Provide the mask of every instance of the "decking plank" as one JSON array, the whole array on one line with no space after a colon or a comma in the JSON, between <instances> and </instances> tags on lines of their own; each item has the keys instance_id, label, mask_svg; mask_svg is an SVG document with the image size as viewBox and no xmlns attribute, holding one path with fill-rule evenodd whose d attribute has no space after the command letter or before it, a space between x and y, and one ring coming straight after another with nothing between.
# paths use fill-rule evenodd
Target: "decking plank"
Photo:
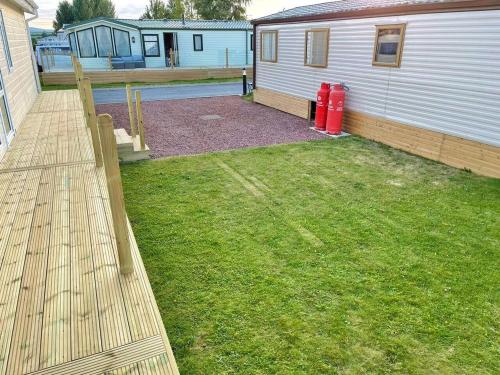
<instances>
[{"instance_id":1,"label":"decking plank","mask_svg":"<svg viewBox=\"0 0 500 375\"><path fill-rule=\"evenodd\" d=\"M87 212L87 201L85 191L85 177L80 166L72 166L70 170L71 179L70 200L70 210L71 214L70 221L71 265L71 295L72 359L79 359L102 351L100 329L98 315L99 310L96 293L96 288L94 254L90 239L90 231Z\"/></svg>"},{"instance_id":2,"label":"decking plank","mask_svg":"<svg viewBox=\"0 0 500 375\"><path fill-rule=\"evenodd\" d=\"M16 321L7 372L9 374L27 373L38 369L40 348L40 338L42 322L45 291L45 280L49 247L49 241L51 224L53 191L51 183L54 178L54 169L42 172L37 200L31 226L31 234L27 250L26 262L22 280L22 286L16 316Z\"/></svg>"},{"instance_id":3,"label":"decking plank","mask_svg":"<svg viewBox=\"0 0 500 375\"><path fill-rule=\"evenodd\" d=\"M17 317L16 313L25 263L27 246L31 230L31 223L39 185L41 170L29 172L21 172L24 176L19 180L23 185L16 197L19 203L14 216L10 230L6 237L6 246L0 269L0 332L2 333L0 337L0 353L2 353L2 361L0 365L0 374L7 374L7 367L9 359L4 353L10 352L11 345L15 323Z\"/></svg>"}]
</instances>

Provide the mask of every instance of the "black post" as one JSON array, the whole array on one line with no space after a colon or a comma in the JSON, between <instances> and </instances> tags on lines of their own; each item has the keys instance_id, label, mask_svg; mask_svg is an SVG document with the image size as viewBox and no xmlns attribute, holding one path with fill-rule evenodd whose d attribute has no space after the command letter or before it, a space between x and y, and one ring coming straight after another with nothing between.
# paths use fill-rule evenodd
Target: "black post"
<instances>
[{"instance_id":1,"label":"black post","mask_svg":"<svg viewBox=\"0 0 500 375\"><path fill-rule=\"evenodd\" d=\"M242 74L243 76L243 95L247 95L247 73L246 68L243 68Z\"/></svg>"}]
</instances>

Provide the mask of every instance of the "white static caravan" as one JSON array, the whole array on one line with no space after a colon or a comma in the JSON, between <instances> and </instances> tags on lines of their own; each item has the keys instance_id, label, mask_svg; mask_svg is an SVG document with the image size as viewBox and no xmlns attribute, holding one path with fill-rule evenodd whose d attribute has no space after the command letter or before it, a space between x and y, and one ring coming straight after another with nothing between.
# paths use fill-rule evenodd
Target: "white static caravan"
<instances>
[{"instance_id":1,"label":"white static caravan","mask_svg":"<svg viewBox=\"0 0 500 375\"><path fill-rule=\"evenodd\" d=\"M322 82L343 82L349 87L344 125L347 131L423 156L488 176L500 177L500 1L487 0L465 1L423 0L345 0L295 8L252 21L256 37L254 68L255 101L307 118L314 117L316 93Z\"/></svg>"},{"instance_id":2,"label":"white static caravan","mask_svg":"<svg viewBox=\"0 0 500 375\"><path fill-rule=\"evenodd\" d=\"M176 20L172 19L144 20L119 19L100 17L65 26L72 52L77 56L85 69L109 69L109 56L116 60L122 58L126 61L143 62L134 67L147 68L166 68L172 65L182 68L222 68L227 66L234 67L243 67L251 64L253 54L251 41L253 37L251 24L247 21L203 20ZM170 61L170 50L172 50L175 61Z\"/></svg>"}]
</instances>

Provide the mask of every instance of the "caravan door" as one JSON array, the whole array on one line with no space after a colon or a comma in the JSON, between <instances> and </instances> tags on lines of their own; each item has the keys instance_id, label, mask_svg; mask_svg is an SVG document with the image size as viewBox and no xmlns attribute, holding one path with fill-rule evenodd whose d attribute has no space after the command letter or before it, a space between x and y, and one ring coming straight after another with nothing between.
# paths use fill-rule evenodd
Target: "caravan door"
<instances>
[{"instance_id":1,"label":"caravan door","mask_svg":"<svg viewBox=\"0 0 500 375\"><path fill-rule=\"evenodd\" d=\"M178 40L177 33L164 33L164 41L165 57L166 65L167 67L174 66L179 66ZM173 53L173 62L171 59L170 51L174 52Z\"/></svg>"}]
</instances>

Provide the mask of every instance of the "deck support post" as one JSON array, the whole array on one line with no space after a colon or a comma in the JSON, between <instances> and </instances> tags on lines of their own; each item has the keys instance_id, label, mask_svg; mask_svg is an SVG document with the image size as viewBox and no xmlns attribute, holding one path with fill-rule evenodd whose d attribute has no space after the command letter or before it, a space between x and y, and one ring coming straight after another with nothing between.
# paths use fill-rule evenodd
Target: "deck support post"
<instances>
[{"instance_id":1,"label":"deck support post","mask_svg":"<svg viewBox=\"0 0 500 375\"><path fill-rule=\"evenodd\" d=\"M142 111L141 94L141 93L138 89L136 92L135 90L136 99L137 119L138 129L140 141L140 146L141 150L145 150L145 145L144 124Z\"/></svg>"},{"instance_id":2,"label":"deck support post","mask_svg":"<svg viewBox=\"0 0 500 375\"><path fill-rule=\"evenodd\" d=\"M89 119L87 111L85 110L87 106L85 93L83 87L83 80L84 78L83 69L80 62L76 60L75 70L77 85L84 110L84 113L87 126L89 126Z\"/></svg>"},{"instance_id":3,"label":"deck support post","mask_svg":"<svg viewBox=\"0 0 500 375\"><path fill-rule=\"evenodd\" d=\"M88 123L90 130L94 153L96 167L102 167L103 163L103 160L98 128L97 127L97 119L91 84L89 78L83 78L83 89L85 94L86 100L86 108L83 109L87 112Z\"/></svg>"},{"instance_id":4,"label":"deck support post","mask_svg":"<svg viewBox=\"0 0 500 375\"><path fill-rule=\"evenodd\" d=\"M133 263L128 232L128 226L124 200L117 150L116 140L113 127L113 122L112 117L108 114L98 115L99 132L102 149L104 166L112 216L120 265L120 270L122 274L128 274L133 272Z\"/></svg>"},{"instance_id":5,"label":"deck support post","mask_svg":"<svg viewBox=\"0 0 500 375\"><path fill-rule=\"evenodd\" d=\"M129 117L131 132L131 136L134 137L137 135L137 129L135 121L134 109L133 98L130 84L126 84L126 89L128 108Z\"/></svg>"},{"instance_id":6,"label":"deck support post","mask_svg":"<svg viewBox=\"0 0 500 375\"><path fill-rule=\"evenodd\" d=\"M225 51L226 61L226 68L229 68L229 50L227 47Z\"/></svg>"}]
</instances>

